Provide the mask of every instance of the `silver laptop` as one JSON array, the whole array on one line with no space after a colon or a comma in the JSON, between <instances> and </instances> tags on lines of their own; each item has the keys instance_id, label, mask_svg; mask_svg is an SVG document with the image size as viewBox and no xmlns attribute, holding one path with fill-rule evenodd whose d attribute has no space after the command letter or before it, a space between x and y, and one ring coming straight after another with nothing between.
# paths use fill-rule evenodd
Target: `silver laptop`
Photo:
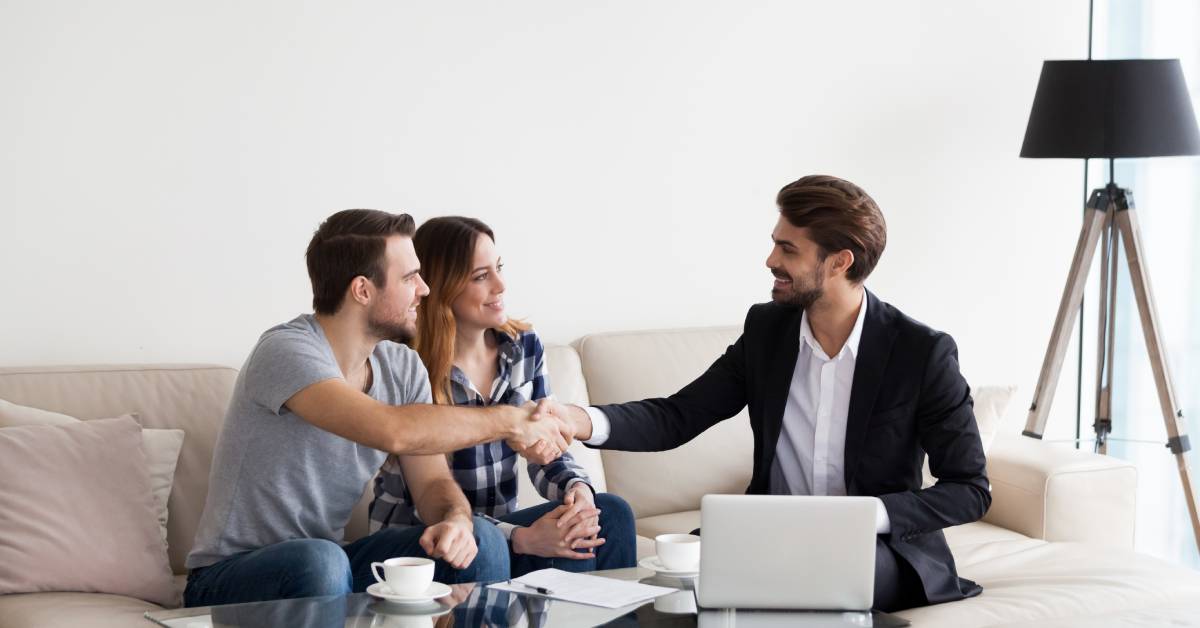
<instances>
[{"instance_id":1,"label":"silver laptop","mask_svg":"<svg viewBox=\"0 0 1200 628\"><path fill-rule=\"evenodd\" d=\"M841 497L709 495L702 498L702 545L699 580L697 586L699 606L706 608L786 609L869 611L873 602L876 530L876 501L869 497Z\"/></svg>"}]
</instances>

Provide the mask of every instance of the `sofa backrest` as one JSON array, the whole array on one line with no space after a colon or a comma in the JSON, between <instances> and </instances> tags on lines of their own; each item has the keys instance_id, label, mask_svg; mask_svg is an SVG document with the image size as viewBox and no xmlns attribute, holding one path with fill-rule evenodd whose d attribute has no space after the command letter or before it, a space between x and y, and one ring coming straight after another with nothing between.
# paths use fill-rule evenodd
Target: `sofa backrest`
<instances>
[{"instance_id":1,"label":"sofa backrest","mask_svg":"<svg viewBox=\"0 0 1200 628\"><path fill-rule=\"evenodd\" d=\"M668 452L645 453L606 451L601 452L609 490L627 499L638 518L699 509L700 498L707 493L741 494L745 491L752 473L753 441L747 413L744 409L740 414L713 427L682 447ZM704 372L742 332L739 327L708 328L609 333L588 335L575 342L592 404L616 403L672 394Z\"/></svg>"},{"instance_id":2,"label":"sofa backrest","mask_svg":"<svg viewBox=\"0 0 1200 628\"><path fill-rule=\"evenodd\" d=\"M168 542L171 567L177 573L185 572L184 561L191 548L207 492L213 449L237 375L236 369L218 366L157 364L137 365L0 369L0 399L69 415L84 420L115 417L135 412L144 428L182 428L186 434L176 469L174 483L169 500Z\"/></svg>"},{"instance_id":3,"label":"sofa backrest","mask_svg":"<svg viewBox=\"0 0 1200 628\"><path fill-rule=\"evenodd\" d=\"M19 404L57 412L85 420L114 417L135 412L144 428L183 428L185 436L169 501L168 541L171 566L176 573L185 573L184 561L190 552L207 493L213 452L237 375L237 369L210 365L157 364L141 365L17 368L0 368L0 398ZM565 403L588 404L587 390L575 350L569 346L551 346L546 349L552 394ZM605 478L599 452L575 442L570 450L588 471L597 490L605 491ZM348 541L367 534L367 507L372 497L369 484L345 530ZM535 505L544 501L534 490L523 465L518 465L520 488L519 499L523 505Z\"/></svg>"}]
</instances>

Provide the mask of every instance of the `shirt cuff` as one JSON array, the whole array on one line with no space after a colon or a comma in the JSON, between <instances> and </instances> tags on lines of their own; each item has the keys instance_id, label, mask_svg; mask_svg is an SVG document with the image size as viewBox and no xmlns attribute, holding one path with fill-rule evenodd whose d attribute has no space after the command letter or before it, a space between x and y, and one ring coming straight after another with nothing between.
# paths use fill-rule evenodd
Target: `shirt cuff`
<instances>
[{"instance_id":1,"label":"shirt cuff","mask_svg":"<svg viewBox=\"0 0 1200 628\"><path fill-rule=\"evenodd\" d=\"M610 434L611 425L607 416L599 409L595 407L589 406L584 408L590 418L592 425L592 431L591 438L583 442L587 445L598 446L606 442Z\"/></svg>"},{"instance_id":2,"label":"shirt cuff","mask_svg":"<svg viewBox=\"0 0 1200 628\"><path fill-rule=\"evenodd\" d=\"M883 501L876 496L877 507L876 512L876 530L877 534L888 534L891 530L890 519Z\"/></svg>"},{"instance_id":3,"label":"shirt cuff","mask_svg":"<svg viewBox=\"0 0 1200 628\"><path fill-rule=\"evenodd\" d=\"M594 498L596 493L594 487L588 482L582 478L575 477L568 481L565 488L564 493L569 492L573 486L578 483L583 483L591 492Z\"/></svg>"},{"instance_id":4,"label":"shirt cuff","mask_svg":"<svg viewBox=\"0 0 1200 628\"><path fill-rule=\"evenodd\" d=\"M506 540L511 542L512 532L518 527L517 525L501 521L498 521L494 523Z\"/></svg>"}]
</instances>

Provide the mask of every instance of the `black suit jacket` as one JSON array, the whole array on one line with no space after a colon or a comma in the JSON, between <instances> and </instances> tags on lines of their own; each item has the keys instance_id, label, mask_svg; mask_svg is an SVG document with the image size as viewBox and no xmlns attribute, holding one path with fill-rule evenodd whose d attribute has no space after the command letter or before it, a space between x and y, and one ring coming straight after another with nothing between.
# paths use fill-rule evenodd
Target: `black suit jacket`
<instances>
[{"instance_id":1,"label":"black suit jacket","mask_svg":"<svg viewBox=\"0 0 1200 628\"><path fill-rule=\"evenodd\" d=\"M858 349L850 399L844 453L845 485L850 496L878 496L886 507L892 530L881 538L916 573L928 604L976 596L982 589L973 582L958 577L942 528L980 520L992 501L985 471L985 458L974 415L969 386L960 374L956 345L951 337L912 320L868 291L867 311ZM751 307L741 337L698 378L670 397L599 406L611 421L611 433L600 448L633 451L659 451L679 447L720 421L737 415L747 404L754 437L754 465L748 494L767 494L786 401L799 352L801 309L768 302ZM937 484L922 490L922 462L926 454Z\"/></svg>"}]
</instances>

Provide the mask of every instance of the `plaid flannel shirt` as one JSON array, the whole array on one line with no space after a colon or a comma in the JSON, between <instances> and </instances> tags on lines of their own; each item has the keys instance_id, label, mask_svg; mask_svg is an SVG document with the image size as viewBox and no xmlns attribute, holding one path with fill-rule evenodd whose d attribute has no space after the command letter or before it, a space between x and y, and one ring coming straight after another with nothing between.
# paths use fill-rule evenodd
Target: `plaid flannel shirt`
<instances>
[{"instance_id":1,"label":"plaid flannel shirt","mask_svg":"<svg viewBox=\"0 0 1200 628\"><path fill-rule=\"evenodd\" d=\"M453 366L450 377L450 391L454 405L486 406L500 403L519 405L549 396L550 390L542 343L534 331L526 331L513 338L501 332L495 332L498 346L498 374L491 387L490 396L485 398L459 368ZM476 514L493 522L508 539L516 526L496 519L518 509L516 465L518 454L503 441L494 441L456 451L448 456L452 474ZM370 531L374 532L386 526L423 525L396 456L389 456L375 480L374 499L370 507ZM549 501L560 501L572 484L579 482L590 484L586 471L565 451L562 456L546 465L528 463L529 476L538 492Z\"/></svg>"}]
</instances>

